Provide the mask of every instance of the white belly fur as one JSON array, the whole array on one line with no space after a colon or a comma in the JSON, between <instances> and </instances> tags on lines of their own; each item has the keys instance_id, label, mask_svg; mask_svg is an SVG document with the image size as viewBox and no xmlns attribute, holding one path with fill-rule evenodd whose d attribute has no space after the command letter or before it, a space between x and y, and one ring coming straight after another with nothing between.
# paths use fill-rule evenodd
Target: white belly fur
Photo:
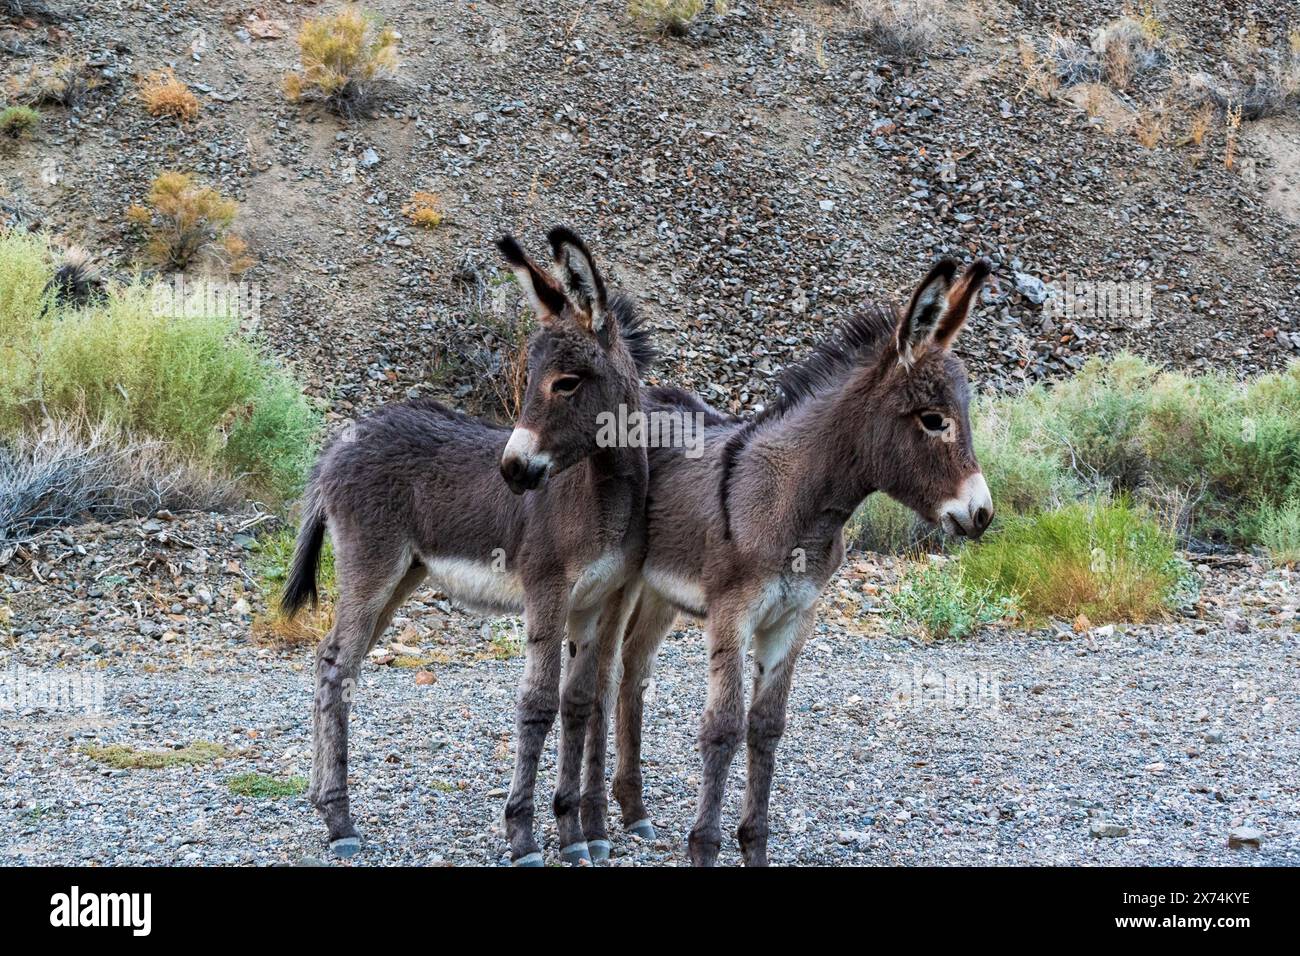
<instances>
[{"instance_id":1,"label":"white belly fur","mask_svg":"<svg viewBox=\"0 0 1300 956\"><path fill-rule=\"evenodd\" d=\"M660 569L647 566L643 569L643 578L650 588L675 605L695 611L707 611L707 605L703 588L698 581Z\"/></svg>"},{"instance_id":2,"label":"white belly fur","mask_svg":"<svg viewBox=\"0 0 1300 956\"><path fill-rule=\"evenodd\" d=\"M458 558L433 558L423 560L433 584L456 602L475 610L500 611L520 613L524 610L524 589L518 573L493 569L489 564Z\"/></svg>"}]
</instances>

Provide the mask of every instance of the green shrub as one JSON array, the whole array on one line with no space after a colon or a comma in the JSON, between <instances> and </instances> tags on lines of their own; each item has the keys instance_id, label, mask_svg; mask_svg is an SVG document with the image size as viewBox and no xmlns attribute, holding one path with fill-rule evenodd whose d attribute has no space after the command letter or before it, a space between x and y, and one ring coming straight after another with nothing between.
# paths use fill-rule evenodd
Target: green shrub
<instances>
[{"instance_id":1,"label":"green shrub","mask_svg":"<svg viewBox=\"0 0 1300 956\"><path fill-rule=\"evenodd\" d=\"M1094 623L1113 621L1140 621L1159 616L1174 603L1182 574L1176 555L1174 536L1128 500L1079 502L1032 516L1006 516L994 527L981 543L964 548L959 559L963 579L975 588L987 587L1000 596L1013 597L1021 611L1032 617L1075 617L1081 613Z\"/></svg>"},{"instance_id":2,"label":"green shrub","mask_svg":"<svg viewBox=\"0 0 1300 956\"><path fill-rule=\"evenodd\" d=\"M26 106L9 106L0 111L0 135L4 135L15 139L22 138L33 132L40 122L40 115L36 110Z\"/></svg>"},{"instance_id":3,"label":"green shrub","mask_svg":"<svg viewBox=\"0 0 1300 956\"><path fill-rule=\"evenodd\" d=\"M1084 489L1078 475L1067 464L1067 443L1046 425L1049 395L1042 387L1036 387L1022 395L978 400L971 412L975 452L998 511L1026 514L1057 507L1064 502L1075 500Z\"/></svg>"},{"instance_id":4,"label":"green shrub","mask_svg":"<svg viewBox=\"0 0 1300 956\"><path fill-rule=\"evenodd\" d=\"M1016 611L1014 597L996 594L992 585L986 582L977 582L966 573L960 561L955 560L944 563L921 566L904 575L898 589L887 596L887 608L896 621L906 626L919 628L929 637L936 639L965 637L980 627L1002 620Z\"/></svg>"},{"instance_id":5,"label":"green shrub","mask_svg":"<svg viewBox=\"0 0 1300 956\"><path fill-rule=\"evenodd\" d=\"M891 554L919 551L926 547L942 548L937 529L929 527L908 507L882 493L875 493L868 497L857 509L845 528L845 538L850 545L859 549Z\"/></svg>"},{"instance_id":6,"label":"green shrub","mask_svg":"<svg viewBox=\"0 0 1300 956\"><path fill-rule=\"evenodd\" d=\"M52 274L46 249L26 236L0 233L0 431L37 427L45 418L103 423L136 437L165 440L181 454L213 465L242 480L248 492L281 501L299 490L311 456L319 420L287 372L272 362L257 343L239 333L237 316L169 314L156 308L152 287L142 283L112 291L104 303L82 309L42 308L51 301L41 292Z\"/></svg>"},{"instance_id":7,"label":"green shrub","mask_svg":"<svg viewBox=\"0 0 1300 956\"><path fill-rule=\"evenodd\" d=\"M1072 378L1062 381L1053 389L1047 405L1049 412L1046 427L1057 432L1075 469L1085 479L1095 477L1121 491L1132 491L1141 486L1147 477L1149 460L1145 441L1151 398L1151 386L1158 373L1157 368L1135 356L1122 354L1109 361L1091 360Z\"/></svg>"},{"instance_id":8,"label":"green shrub","mask_svg":"<svg viewBox=\"0 0 1300 956\"><path fill-rule=\"evenodd\" d=\"M1273 563L1280 565L1300 565L1300 496L1296 496L1277 507L1267 503L1260 509L1256 525L1258 540L1268 551Z\"/></svg>"}]
</instances>

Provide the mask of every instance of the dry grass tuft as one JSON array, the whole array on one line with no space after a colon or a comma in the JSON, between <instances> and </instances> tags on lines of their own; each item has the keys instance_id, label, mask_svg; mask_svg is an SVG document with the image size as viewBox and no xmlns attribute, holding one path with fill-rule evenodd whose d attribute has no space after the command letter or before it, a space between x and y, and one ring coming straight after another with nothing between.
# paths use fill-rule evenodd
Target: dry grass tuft
<instances>
[{"instance_id":1,"label":"dry grass tuft","mask_svg":"<svg viewBox=\"0 0 1300 956\"><path fill-rule=\"evenodd\" d=\"M300 70L288 73L284 80L284 93L292 101L314 96L320 98L332 112L347 117L369 114L383 83L393 76L397 67L397 34L376 15L353 6L348 6L336 14L322 16L305 22L299 35Z\"/></svg>"},{"instance_id":2,"label":"dry grass tuft","mask_svg":"<svg viewBox=\"0 0 1300 956\"><path fill-rule=\"evenodd\" d=\"M918 59L926 54L939 35L941 8L937 0L855 0L854 6L872 44L888 56L905 60Z\"/></svg>"},{"instance_id":3,"label":"dry grass tuft","mask_svg":"<svg viewBox=\"0 0 1300 956\"><path fill-rule=\"evenodd\" d=\"M323 594L320 603L314 608L307 608L291 619L280 610L277 598L273 598L271 607L266 613L255 616L251 629L254 640L260 643L278 647L314 646L327 634L334 624L334 606L332 600Z\"/></svg>"},{"instance_id":4,"label":"dry grass tuft","mask_svg":"<svg viewBox=\"0 0 1300 956\"><path fill-rule=\"evenodd\" d=\"M691 25L708 7L708 0L630 0L628 7L628 16L646 29L659 34L680 37L687 35Z\"/></svg>"},{"instance_id":5,"label":"dry grass tuft","mask_svg":"<svg viewBox=\"0 0 1300 956\"><path fill-rule=\"evenodd\" d=\"M21 543L46 530L90 519L104 521L168 510L226 510L241 500L235 482L206 467L183 459L163 441L136 439L106 425L82 425L66 421L49 421L40 432L22 432L0 440L0 543Z\"/></svg>"},{"instance_id":6,"label":"dry grass tuft","mask_svg":"<svg viewBox=\"0 0 1300 956\"><path fill-rule=\"evenodd\" d=\"M157 117L165 117L184 122L194 119L200 111L200 103L188 86L176 77L173 70L169 67L151 73L142 81L139 92L140 97L150 115Z\"/></svg>"},{"instance_id":7,"label":"dry grass tuft","mask_svg":"<svg viewBox=\"0 0 1300 956\"><path fill-rule=\"evenodd\" d=\"M183 269L201 258L232 273L243 271L252 264L244 241L230 231L238 211L238 203L223 197L214 189L196 184L191 175L169 170L159 175L152 184L145 205L130 206L126 214L127 221L145 232L147 257L164 268Z\"/></svg>"},{"instance_id":8,"label":"dry grass tuft","mask_svg":"<svg viewBox=\"0 0 1300 956\"><path fill-rule=\"evenodd\" d=\"M1165 105L1160 103L1143 110L1138 114L1134 128L1134 134L1140 144L1146 149L1154 149L1163 142L1168 132L1169 125Z\"/></svg>"},{"instance_id":9,"label":"dry grass tuft","mask_svg":"<svg viewBox=\"0 0 1300 956\"><path fill-rule=\"evenodd\" d=\"M15 102L31 106L61 106L75 110L105 85L99 73L89 66L86 58L62 57L47 66L35 66L25 75L10 81L10 93Z\"/></svg>"},{"instance_id":10,"label":"dry grass tuft","mask_svg":"<svg viewBox=\"0 0 1300 956\"><path fill-rule=\"evenodd\" d=\"M1226 169L1231 170L1235 168L1239 131L1242 118L1242 105L1228 108L1225 117L1225 141L1223 162Z\"/></svg>"},{"instance_id":11,"label":"dry grass tuft","mask_svg":"<svg viewBox=\"0 0 1300 956\"><path fill-rule=\"evenodd\" d=\"M433 229L441 225L445 217L440 198L437 194L426 191L415 191L402 210L403 214L417 227L425 229Z\"/></svg>"}]
</instances>

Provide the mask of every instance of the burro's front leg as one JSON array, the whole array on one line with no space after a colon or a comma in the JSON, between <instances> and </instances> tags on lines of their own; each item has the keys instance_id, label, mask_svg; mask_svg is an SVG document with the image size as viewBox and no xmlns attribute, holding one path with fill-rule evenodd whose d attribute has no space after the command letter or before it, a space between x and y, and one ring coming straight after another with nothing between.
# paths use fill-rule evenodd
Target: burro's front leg
<instances>
[{"instance_id":1,"label":"burro's front leg","mask_svg":"<svg viewBox=\"0 0 1300 956\"><path fill-rule=\"evenodd\" d=\"M745 866L766 866L769 829L768 813L776 750L785 727L788 700L794 669L799 653L811 634L815 621L815 608L791 614L771 628L755 632L753 689L747 724L747 778L745 799L738 834Z\"/></svg>"},{"instance_id":2,"label":"burro's front leg","mask_svg":"<svg viewBox=\"0 0 1300 956\"><path fill-rule=\"evenodd\" d=\"M580 808L582 829L593 863L609 858L611 847L607 828L608 806L605 776L608 722L619 677L619 655L628 621L637 602L640 586L639 582L633 582L621 588L604 602L598 626L595 699L587 722L583 761Z\"/></svg>"},{"instance_id":3,"label":"burro's front leg","mask_svg":"<svg viewBox=\"0 0 1300 956\"><path fill-rule=\"evenodd\" d=\"M689 852L694 866L711 866L715 864L721 845L721 813L728 771L741 737L744 715L744 696L741 670L743 651L746 640L744 619L745 609L728 607L711 614L707 631L709 674L706 706L699 735L699 747L702 760L702 775L696 819L689 836Z\"/></svg>"},{"instance_id":4,"label":"burro's front leg","mask_svg":"<svg viewBox=\"0 0 1300 956\"><path fill-rule=\"evenodd\" d=\"M513 864L521 866L542 866L543 860L533 830L535 807L534 795L539 758L548 732L558 711L561 657L569 589L562 579L530 590L526 598L527 641L524 673L518 690L515 768L505 811L506 828Z\"/></svg>"},{"instance_id":5,"label":"burro's front leg","mask_svg":"<svg viewBox=\"0 0 1300 956\"><path fill-rule=\"evenodd\" d=\"M592 861L580 818L580 790L584 743L588 723L595 707L598 690L599 643L601 603L592 607L572 610L568 618L567 665L560 700L560 727L557 784L553 802L563 861L575 865Z\"/></svg>"}]
</instances>

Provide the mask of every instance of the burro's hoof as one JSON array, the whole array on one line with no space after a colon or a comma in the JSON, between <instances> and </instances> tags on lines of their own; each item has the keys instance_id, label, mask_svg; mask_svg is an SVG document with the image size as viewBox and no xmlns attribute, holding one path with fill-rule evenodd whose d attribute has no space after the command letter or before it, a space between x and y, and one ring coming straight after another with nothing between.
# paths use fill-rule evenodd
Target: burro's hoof
<instances>
[{"instance_id":1,"label":"burro's hoof","mask_svg":"<svg viewBox=\"0 0 1300 956\"><path fill-rule=\"evenodd\" d=\"M647 841L655 839L657 833L650 820L646 818L629 825L627 828L628 833Z\"/></svg>"},{"instance_id":2,"label":"burro's hoof","mask_svg":"<svg viewBox=\"0 0 1300 956\"><path fill-rule=\"evenodd\" d=\"M611 854L611 846L610 841L603 839L587 840L587 845L590 855L590 860L594 863L607 861Z\"/></svg>"},{"instance_id":3,"label":"burro's hoof","mask_svg":"<svg viewBox=\"0 0 1300 956\"><path fill-rule=\"evenodd\" d=\"M360 836L349 836L330 841L330 849L335 856L344 859L350 858L359 853L362 847L362 842Z\"/></svg>"},{"instance_id":4,"label":"burro's hoof","mask_svg":"<svg viewBox=\"0 0 1300 956\"><path fill-rule=\"evenodd\" d=\"M543 855L539 852L533 852L513 861L512 865L516 867L544 867Z\"/></svg>"},{"instance_id":5,"label":"burro's hoof","mask_svg":"<svg viewBox=\"0 0 1300 956\"><path fill-rule=\"evenodd\" d=\"M590 864L592 859L589 850L588 844L584 841L571 844L563 848L560 853L562 861L566 864L573 865L580 865L584 862Z\"/></svg>"}]
</instances>

